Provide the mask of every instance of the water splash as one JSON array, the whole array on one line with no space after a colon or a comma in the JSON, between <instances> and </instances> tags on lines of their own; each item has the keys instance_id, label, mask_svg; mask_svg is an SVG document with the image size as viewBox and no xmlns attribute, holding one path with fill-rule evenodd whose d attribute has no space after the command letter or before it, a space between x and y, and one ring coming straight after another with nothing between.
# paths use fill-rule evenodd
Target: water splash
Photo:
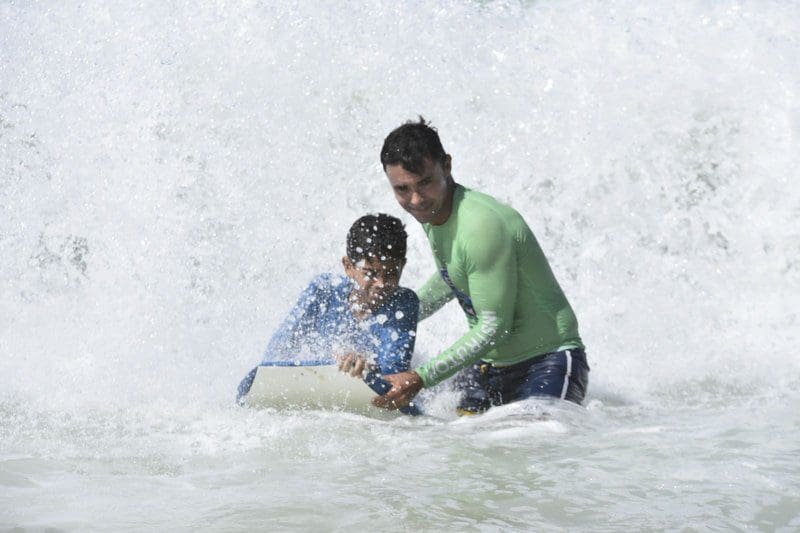
<instances>
[{"instance_id":1,"label":"water splash","mask_svg":"<svg viewBox=\"0 0 800 533\"><path fill-rule=\"evenodd\" d=\"M795 33L800 15L791 4L768 3L763 11L735 2L673 6L621 2L384 4L377 2L353 6L237 4L107 6L96 3L61 7L3 4L0 211L1 278L0 372L4 394L29 401L138 404L156 398L224 404L305 282L317 271L336 270L348 224L365 211L399 212L381 175L376 153L386 132L420 112L438 126L458 180L509 201L524 214L539 237L577 311L593 367L592 392L605 398L620 394L641 398L685 387L733 395L762 387L791 390L798 363L784 355L797 345L800 250L797 226L800 196L789 180L799 162ZM420 328L419 358L433 355L465 327L457 311L447 310L439 323ZM422 234L412 220L407 285L417 287L433 268Z\"/></svg>"}]
</instances>

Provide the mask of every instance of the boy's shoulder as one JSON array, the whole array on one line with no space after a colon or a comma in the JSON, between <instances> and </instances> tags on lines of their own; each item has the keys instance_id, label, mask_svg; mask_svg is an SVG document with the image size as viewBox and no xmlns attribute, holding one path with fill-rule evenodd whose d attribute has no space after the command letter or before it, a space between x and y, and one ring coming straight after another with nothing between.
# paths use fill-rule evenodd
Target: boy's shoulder
<instances>
[{"instance_id":1,"label":"boy's shoulder","mask_svg":"<svg viewBox=\"0 0 800 533\"><path fill-rule=\"evenodd\" d=\"M417 316L419 305L419 300L417 294L412 290L408 288L400 286L395 291L394 295L388 303L389 307L398 310L402 310L404 315L408 316L409 318Z\"/></svg>"},{"instance_id":2,"label":"boy's shoulder","mask_svg":"<svg viewBox=\"0 0 800 533\"><path fill-rule=\"evenodd\" d=\"M347 277L339 274L327 273L321 273L314 277L308 285L320 290L329 290L342 289L346 287L348 283Z\"/></svg>"},{"instance_id":3,"label":"boy's shoulder","mask_svg":"<svg viewBox=\"0 0 800 533\"><path fill-rule=\"evenodd\" d=\"M418 302L418 297L416 293L411 289L402 286L398 286L395 292L395 297L401 300L406 301L411 300L409 301L414 301Z\"/></svg>"}]
</instances>

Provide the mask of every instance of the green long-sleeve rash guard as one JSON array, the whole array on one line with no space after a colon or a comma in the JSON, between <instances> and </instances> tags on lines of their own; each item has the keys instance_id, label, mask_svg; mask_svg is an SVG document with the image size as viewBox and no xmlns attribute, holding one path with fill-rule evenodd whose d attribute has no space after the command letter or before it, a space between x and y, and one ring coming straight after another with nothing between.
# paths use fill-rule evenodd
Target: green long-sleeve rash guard
<instances>
[{"instance_id":1,"label":"green long-sleeve rash guard","mask_svg":"<svg viewBox=\"0 0 800 533\"><path fill-rule=\"evenodd\" d=\"M450 347L415 370L421 377L426 387L433 386L478 360L484 360L499 366L511 365L538 355L569 348L583 348L576 318L531 230L518 212L489 196L457 185L455 190L451 215L443 225L423 224L439 270L420 290L420 319L427 318L455 296L467 316L469 330Z\"/></svg>"}]
</instances>

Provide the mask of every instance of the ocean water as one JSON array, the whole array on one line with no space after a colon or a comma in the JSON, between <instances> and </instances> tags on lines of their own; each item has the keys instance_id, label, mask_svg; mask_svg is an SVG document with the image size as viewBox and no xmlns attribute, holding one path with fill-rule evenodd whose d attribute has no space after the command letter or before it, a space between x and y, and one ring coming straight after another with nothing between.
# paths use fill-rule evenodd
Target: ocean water
<instances>
[{"instance_id":1,"label":"ocean water","mask_svg":"<svg viewBox=\"0 0 800 533\"><path fill-rule=\"evenodd\" d=\"M612 1L268 2L23 2L0 2L0 530L98 531L405 530L500 531L800 531L800 185L800 3L788 1ZM505 200L525 214L578 315L593 372L585 406L523 401L465 420L452 414L457 395L446 385L425 393L430 416L381 420L341 412L252 410L233 406L234 391L301 289L317 271L338 271L348 225L364 212L388 211L407 221L411 247L403 283L417 288L434 269L422 230L395 205L377 158L387 131L421 113L438 128L459 182ZM416 359L425 360L457 338L467 326L454 304L419 326Z\"/></svg>"}]
</instances>

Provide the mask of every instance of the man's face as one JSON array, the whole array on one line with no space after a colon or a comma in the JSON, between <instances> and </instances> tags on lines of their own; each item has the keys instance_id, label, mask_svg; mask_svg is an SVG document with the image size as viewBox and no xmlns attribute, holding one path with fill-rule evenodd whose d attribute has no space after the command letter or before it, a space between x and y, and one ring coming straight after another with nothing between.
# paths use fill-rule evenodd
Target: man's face
<instances>
[{"instance_id":1,"label":"man's face","mask_svg":"<svg viewBox=\"0 0 800 533\"><path fill-rule=\"evenodd\" d=\"M353 280L356 286L352 295L354 302L358 304L362 310L376 310L393 294L398 286L404 263L403 261L375 258L370 257L360 261L354 262L345 256L342 260L346 275Z\"/></svg>"},{"instance_id":2,"label":"man's face","mask_svg":"<svg viewBox=\"0 0 800 533\"><path fill-rule=\"evenodd\" d=\"M450 175L450 156L448 155L444 164L432 160L426 156L421 174L415 174L405 169L399 164L386 166L385 171L393 190L395 196L400 206L413 216L418 222L439 225L447 221L452 204L452 191Z\"/></svg>"}]
</instances>

